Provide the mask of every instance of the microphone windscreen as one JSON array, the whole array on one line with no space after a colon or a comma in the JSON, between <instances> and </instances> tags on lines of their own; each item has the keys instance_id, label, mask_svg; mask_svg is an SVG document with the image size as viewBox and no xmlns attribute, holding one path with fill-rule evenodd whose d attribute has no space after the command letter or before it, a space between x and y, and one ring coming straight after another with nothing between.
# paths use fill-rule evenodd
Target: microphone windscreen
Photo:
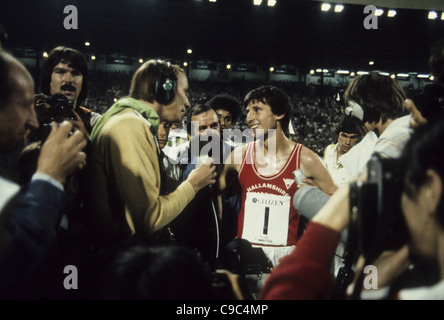
<instances>
[{"instance_id":1,"label":"microphone windscreen","mask_svg":"<svg viewBox=\"0 0 444 320\"><path fill-rule=\"evenodd\" d=\"M330 196L318 188L313 186L304 186L299 189L296 192L293 199L293 207L297 210L299 214L310 220L312 219L328 200Z\"/></svg>"}]
</instances>

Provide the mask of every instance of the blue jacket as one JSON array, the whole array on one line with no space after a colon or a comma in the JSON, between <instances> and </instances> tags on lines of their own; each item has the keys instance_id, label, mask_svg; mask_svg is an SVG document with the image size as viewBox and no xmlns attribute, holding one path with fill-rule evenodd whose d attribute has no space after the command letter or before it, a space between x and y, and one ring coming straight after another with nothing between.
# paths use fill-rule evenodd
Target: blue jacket
<instances>
[{"instance_id":1,"label":"blue jacket","mask_svg":"<svg viewBox=\"0 0 444 320\"><path fill-rule=\"evenodd\" d=\"M36 271L41 267L45 260L56 248L58 226L60 222L62 209L66 202L65 192L48 181L37 179L32 179L28 186L22 189L0 212L0 297L8 297L9 292L26 285Z\"/></svg>"}]
</instances>

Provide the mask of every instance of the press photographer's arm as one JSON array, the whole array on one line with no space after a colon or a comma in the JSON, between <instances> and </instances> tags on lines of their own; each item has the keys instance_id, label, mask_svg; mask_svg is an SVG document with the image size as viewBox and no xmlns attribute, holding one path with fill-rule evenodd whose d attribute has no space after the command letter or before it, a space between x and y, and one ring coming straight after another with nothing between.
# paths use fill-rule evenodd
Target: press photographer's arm
<instances>
[{"instance_id":1,"label":"press photographer's arm","mask_svg":"<svg viewBox=\"0 0 444 320\"><path fill-rule=\"evenodd\" d=\"M341 233L348 227L350 218L350 184L344 184L336 191L313 218L299 244L292 254L281 261L269 278L262 292L262 299L330 299L333 293L334 283L334 278L331 272L331 266L337 246L341 237ZM381 265L376 267L382 272L391 271L391 267L385 267ZM380 274L380 280L388 278ZM362 264L357 270L362 273Z\"/></svg>"},{"instance_id":2,"label":"press photographer's arm","mask_svg":"<svg viewBox=\"0 0 444 320\"><path fill-rule=\"evenodd\" d=\"M262 292L262 299L331 299L333 294L334 280L330 267L342 233L351 223L361 227L348 229L348 237L357 253L366 256L365 265L372 265L377 274L372 280L378 280L376 284L364 292L359 288L366 289L362 259L355 265L356 277L351 287L359 290L350 290L345 298L368 299L444 299L444 256L443 175L444 152L442 148L437 148L444 138L444 119L419 127L406 145L394 176L400 182L392 189L383 169L383 182L375 190L385 190L381 196L371 188L372 171L364 184L370 188L361 189L360 196L363 200L356 209L351 207L353 191L351 187L357 187L353 183L342 185L331 197L312 219L293 253L281 261L269 278ZM384 192L390 189L398 191L396 196L384 196ZM374 206L373 214L367 209L371 206L360 206L364 203ZM387 211L387 205L400 213L390 214L393 210ZM398 241L394 235L402 235L403 241ZM349 230L355 230L355 234L351 235ZM363 219L365 214L370 220Z\"/></svg>"},{"instance_id":3,"label":"press photographer's arm","mask_svg":"<svg viewBox=\"0 0 444 320\"><path fill-rule=\"evenodd\" d=\"M384 250L392 245L381 232L381 247L373 246L372 249L379 253L373 255L376 259L370 258L370 261L364 258L371 255L370 250L365 249L363 235L358 234L358 241L355 245L356 254L361 254L358 260L354 261L356 273L352 285L347 289L348 296L354 298L353 293L357 281L363 281L365 276L364 269L367 265L373 265L378 274L373 274L373 282L370 288L360 285L363 292L367 289L372 291L372 298L385 298L389 291L387 287L395 281L408 267L410 263L408 255L408 246L405 244L398 249L399 244L394 250ZM351 208L350 202L351 192L351 188L356 182L351 182L350 184L346 184L331 197L329 202L319 211L312 221L323 225L341 233L347 228L350 230L350 223L354 224L355 232L358 233L365 228L369 229L373 228L373 234L370 236L379 237L378 230L375 226L363 225L360 229L357 225L357 214L362 214L364 211L357 208ZM365 174L356 180L363 182L368 180ZM369 212L369 214L377 215L377 212ZM348 241L353 241L357 239L356 237ZM375 296L375 290L380 291ZM368 239L370 246L373 242ZM390 230L388 224L384 225ZM352 250L350 246L348 250ZM353 252L348 253L353 254Z\"/></svg>"},{"instance_id":4,"label":"press photographer's arm","mask_svg":"<svg viewBox=\"0 0 444 320\"><path fill-rule=\"evenodd\" d=\"M297 246L291 254L281 259L279 264L271 274L262 290L261 298L266 300L285 299L296 300L305 299L314 300L330 298L333 290L334 282L330 267L338 244L341 236L341 232L348 224L349 217L348 184L344 184L334 193L309 224L304 234L301 238Z\"/></svg>"}]
</instances>

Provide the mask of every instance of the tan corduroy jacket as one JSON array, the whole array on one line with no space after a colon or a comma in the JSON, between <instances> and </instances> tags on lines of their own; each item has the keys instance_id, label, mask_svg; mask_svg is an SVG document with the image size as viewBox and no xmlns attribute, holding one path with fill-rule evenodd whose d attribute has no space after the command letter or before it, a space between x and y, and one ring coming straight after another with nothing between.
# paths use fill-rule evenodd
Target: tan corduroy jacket
<instances>
[{"instance_id":1,"label":"tan corduroy jacket","mask_svg":"<svg viewBox=\"0 0 444 320\"><path fill-rule=\"evenodd\" d=\"M89 161L88 167L89 194L87 204L94 231L94 236L102 241L111 241L118 240L135 233L150 233L160 229L176 218L195 195L194 187L187 181L182 182L175 191L167 195L160 195L160 172L157 152L158 148L152 132L150 123L139 113L131 108L127 108L112 116L105 122L92 143L92 150Z\"/></svg>"}]
</instances>

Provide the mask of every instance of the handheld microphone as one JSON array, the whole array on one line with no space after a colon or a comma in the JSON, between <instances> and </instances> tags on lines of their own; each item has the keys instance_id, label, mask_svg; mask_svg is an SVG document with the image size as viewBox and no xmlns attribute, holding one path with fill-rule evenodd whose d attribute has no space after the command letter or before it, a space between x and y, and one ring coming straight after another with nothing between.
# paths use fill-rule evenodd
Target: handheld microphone
<instances>
[{"instance_id":1,"label":"handheld microphone","mask_svg":"<svg viewBox=\"0 0 444 320\"><path fill-rule=\"evenodd\" d=\"M306 185L297 190L294 196L293 201L293 205L297 212L301 215L309 220L311 220L326 203L329 200L330 196L318 188L313 186ZM341 241L346 242L348 235L348 230L344 229L341 234Z\"/></svg>"},{"instance_id":2,"label":"handheld microphone","mask_svg":"<svg viewBox=\"0 0 444 320\"><path fill-rule=\"evenodd\" d=\"M299 214L310 220L315 216L317 212L321 209L328 200L331 197L318 188L313 186L307 186L302 187L297 190L294 196L293 201L293 207L297 210Z\"/></svg>"}]
</instances>

